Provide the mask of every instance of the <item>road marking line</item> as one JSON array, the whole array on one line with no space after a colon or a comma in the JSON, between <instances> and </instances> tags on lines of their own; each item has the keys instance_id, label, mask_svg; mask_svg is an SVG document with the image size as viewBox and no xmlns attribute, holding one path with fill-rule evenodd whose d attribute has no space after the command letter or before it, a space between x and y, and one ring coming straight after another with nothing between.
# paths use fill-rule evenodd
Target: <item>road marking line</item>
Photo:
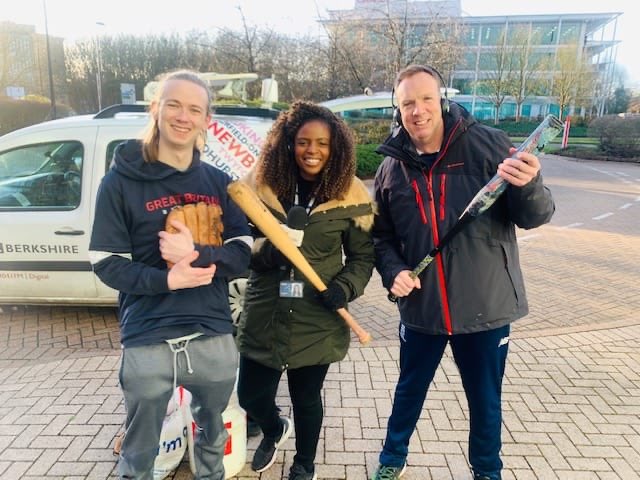
<instances>
[{"instance_id":1,"label":"road marking line","mask_svg":"<svg viewBox=\"0 0 640 480\"><path fill-rule=\"evenodd\" d=\"M561 227L559 227L565 229L578 227L583 225L583 223L579 222L575 223L574 223Z\"/></svg>"},{"instance_id":2,"label":"road marking line","mask_svg":"<svg viewBox=\"0 0 640 480\"><path fill-rule=\"evenodd\" d=\"M623 210L621 209L626 209L632 206L632 204L630 203L626 203L628 204L625 204L618 208L620 209Z\"/></svg>"},{"instance_id":3,"label":"road marking line","mask_svg":"<svg viewBox=\"0 0 640 480\"><path fill-rule=\"evenodd\" d=\"M612 212L607 212L607 213L594 217L591 218L594 220L600 220L608 217L614 215Z\"/></svg>"},{"instance_id":4,"label":"road marking line","mask_svg":"<svg viewBox=\"0 0 640 480\"><path fill-rule=\"evenodd\" d=\"M617 174L621 176L628 177L629 175L629 174L622 172L614 172Z\"/></svg>"}]
</instances>

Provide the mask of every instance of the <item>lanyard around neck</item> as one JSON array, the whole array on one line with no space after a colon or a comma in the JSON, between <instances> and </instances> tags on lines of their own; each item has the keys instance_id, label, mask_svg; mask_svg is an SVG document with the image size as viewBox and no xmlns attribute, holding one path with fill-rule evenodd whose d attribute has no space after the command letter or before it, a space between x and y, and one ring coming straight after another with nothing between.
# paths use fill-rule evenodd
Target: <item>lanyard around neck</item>
<instances>
[{"instance_id":1,"label":"lanyard around neck","mask_svg":"<svg viewBox=\"0 0 640 480\"><path fill-rule=\"evenodd\" d=\"M299 205L304 207L308 215L309 215L313 206L315 202L315 196L311 195L309 198L306 206L300 204L299 195L299 190L298 192L299 187L297 182L296 184L296 188L294 200L294 205Z\"/></svg>"}]
</instances>

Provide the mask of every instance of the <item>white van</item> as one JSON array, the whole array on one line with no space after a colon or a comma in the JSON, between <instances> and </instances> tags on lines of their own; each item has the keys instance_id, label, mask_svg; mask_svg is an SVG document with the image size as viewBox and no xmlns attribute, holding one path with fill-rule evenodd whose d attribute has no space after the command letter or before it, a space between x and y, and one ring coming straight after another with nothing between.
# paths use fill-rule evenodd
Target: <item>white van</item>
<instances>
[{"instance_id":1,"label":"white van","mask_svg":"<svg viewBox=\"0 0 640 480\"><path fill-rule=\"evenodd\" d=\"M87 254L93 219L96 194L101 178L109 168L115 147L124 140L138 138L146 125L148 116L145 105L114 105L94 115L78 116L46 122L12 132L0 138L0 304L41 304L62 305L67 304L104 306L117 305L117 293L102 283L93 273ZM218 106L215 110L208 132L208 140L203 159L237 179L249 171L256 163L262 143L278 112L270 109ZM235 321L239 315L245 279L237 279L230 284L230 299Z\"/></svg>"}]
</instances>

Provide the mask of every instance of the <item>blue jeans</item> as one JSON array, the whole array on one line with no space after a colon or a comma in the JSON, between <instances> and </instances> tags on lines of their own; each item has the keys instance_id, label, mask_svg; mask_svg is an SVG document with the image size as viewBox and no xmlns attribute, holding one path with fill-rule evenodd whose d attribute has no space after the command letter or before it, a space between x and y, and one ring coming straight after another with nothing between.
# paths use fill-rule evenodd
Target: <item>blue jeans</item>
<instances>
[{"instance_id":1,"label":"blue jeans","mask_svg":"<svg viewBox=\"0 0 640 480\"><path fill-rule=\"evenodd\" d=\"M400 325L400 376L396 387L392 411L388 424L384 446L379 458L382 465L401 467L406 461L409 442L421 413L428 389L443 355L446 345L450 343L454 358L460 373L470 413L469 460L474 473L485 475L492 479L499 479L502 463L500 458L501 440L501 389L508 349L509 325L492 330L476 333L452 335L426 335Z\"/></svg>"}]
</instances>

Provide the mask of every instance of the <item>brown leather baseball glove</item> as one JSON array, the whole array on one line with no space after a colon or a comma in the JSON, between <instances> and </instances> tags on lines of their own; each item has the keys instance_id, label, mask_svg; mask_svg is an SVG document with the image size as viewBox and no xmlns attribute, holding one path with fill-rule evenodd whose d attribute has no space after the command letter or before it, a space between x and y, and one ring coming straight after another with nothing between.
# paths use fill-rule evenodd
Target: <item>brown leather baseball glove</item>
<instances>
[{"instance_id":1,"label":"brown leather baseball glove","mask_svg":"<svg viewBox=\"0 0 640 480\"><path fill-rule=\"evenodd\" d=\"M201 201L196 204L189 204L173 208L166 217L165 224L165 230L169 233L177 233L177 230L170 224L171 220L177 220L185 224L190 231L192 235L194 243L201 245L221 246L223 242L222 235L224 229L222 221L222 208L218 205L211 205ZM173 263L167 262L169 268L173 267Z\"/></svg>"}]
</instances>

